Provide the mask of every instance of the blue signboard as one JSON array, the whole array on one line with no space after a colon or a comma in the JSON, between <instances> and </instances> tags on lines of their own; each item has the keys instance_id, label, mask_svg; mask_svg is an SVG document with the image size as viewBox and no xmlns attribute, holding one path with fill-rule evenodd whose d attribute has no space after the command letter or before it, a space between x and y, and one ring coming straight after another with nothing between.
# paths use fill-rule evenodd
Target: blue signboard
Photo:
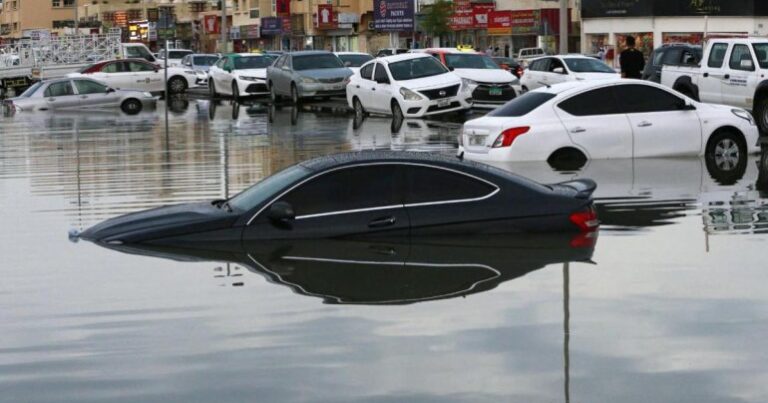
<instances>
[{"instance_id":1,"label":"blue signboard","mask_svg":"<svg viewBox=\"0 0 768 403\"><path fill-rule=\"evenodd\" d=\"M280 35L283 33L282 24L282 18L278 17L263 17L261 20L261 35Z\"/></svg>"},{"instance_id":2,"label":"blue signboard","mask_svg":"<svg viewBox=\"0 0 768 403\"><path fill-rule=\"evenodd\" d=\"M374 0L374 30L392 32L413 31L414 27L414 2L411 0Z\"/></svg>"}]
</instances>

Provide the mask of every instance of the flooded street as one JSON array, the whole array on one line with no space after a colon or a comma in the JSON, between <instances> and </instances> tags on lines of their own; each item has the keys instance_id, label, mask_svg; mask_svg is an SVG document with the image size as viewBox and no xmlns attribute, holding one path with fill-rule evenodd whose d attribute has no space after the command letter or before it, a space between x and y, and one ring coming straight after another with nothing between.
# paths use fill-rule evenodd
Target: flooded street
<instances>
[{"instance_id":1,"label":"flooded street","mask_svg":"<svg viewBox=\"0 0 768 403\"><path fill-rule=\"evenodd\" d=\"M497 165L546 184L581 177L594 179L601 226L599 238L519 237L377 244L324 241L286 245L246 245L242 253L112 250L86 242L71 242L66 235L120 214L175 203L225 198L287 166L317 156L353 150L384 149L455 153L460 122L408 120L399 125L384 117L355 121L351 115L196 100L173 99L166 123L164 103L135 117L113 112L23 114L0 118L0 253L3 257L0 267L0 401L15 402L243 402L707 402L768 402L768 347L764 341L768 330L768 192L755 155L727 173L699 158L592 161L577 171L555 171L545 163Z\"/></svg>"}]
</instances>

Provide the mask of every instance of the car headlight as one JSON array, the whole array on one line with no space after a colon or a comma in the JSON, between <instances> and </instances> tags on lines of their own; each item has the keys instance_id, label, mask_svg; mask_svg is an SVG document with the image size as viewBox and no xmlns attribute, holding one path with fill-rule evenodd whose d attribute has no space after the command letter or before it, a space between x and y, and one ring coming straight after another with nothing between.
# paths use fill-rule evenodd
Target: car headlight
<instances>
[{"instance_id":1,"label":"car headlight","mask_svg":"<svg viewBox=\"0 0 768 403\"><path fill-rule=\"evenodd\" d=\"M417 101L423 98L420 95L413 91L403 87L399 91L405 100L410 101Z\"/></svg>"},{"instance_id":2,"label":"car headlight","mask_svg":"<svg viewBox=\"0 0 768 403\"><path fill-rule=\"evenodd\" d=\"M143 96L146 98L153 98L153 95L149 92L143 92Z\"/></svg>"},{"instance_id":3,"label":"car headlight","mask_svg":"<svg viewBox=\"0 0 768 403\"><path fill-rule=\"evenodd\" d=\"M318 82L317 80L311 77L301 77L300 80L303 83L309 84Z\"/></svg>"},{"instance_id":4,"label":"car headlight","mask_svg":"<svg viewBox=\"0 0 768 403\"><path fill-rule=\"evenodd\" d=\"M462 78L462 89L464 90L468 90L470 86L474 85L478 85L476 81L464 78Z\"/></svg>"},{"instance_id":5,"label":"car headlight","mask_svg":"<svg viewBox=\"0 0 768 403\"><path fill-rule=\"evenodd\" d=\"M743 109L737 109L735 108L730 111L734 114L734 115L738 117L748 121L750 125L755 126L756 124L755 120L749 112Z\"/></svg>"},{"instance_id":6,"label":"car headlight","mask_svg":"<svg viewBox=\"0 0 768 403\"><path fill-rule=\"evenodd\" d=\"M249 81L258 81L263 79L257 78L259 77L247 76L239 76L238 78L242 80Z\"/></svg>"}]
</instances>

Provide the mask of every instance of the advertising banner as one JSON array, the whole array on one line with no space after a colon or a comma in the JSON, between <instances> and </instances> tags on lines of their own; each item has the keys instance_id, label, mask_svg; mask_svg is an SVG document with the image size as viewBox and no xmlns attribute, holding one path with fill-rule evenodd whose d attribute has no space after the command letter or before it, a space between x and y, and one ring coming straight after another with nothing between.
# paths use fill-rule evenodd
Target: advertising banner
<instances>
[{"instance_id":1,"label":"advertising banner","mask_svg":"<svg viewBox=\"0 0 768 403\"><path fill-rule=\"evenodd\" d=\"M275 5L276 9L276 15L282 17L290 17L290 0L274 0L276 1Z\"/></svg>"},{"instance_id":2,"label":"advertising banner","mask_svg":"<svg viewBox=\"0 0 768 403\"><path fill-rule=\"evenodd\" d=\"M414 2L411 0L374 0L374 29L378 31L395 32L409 32L414 30Z\"/></svg>"},{"instance_id":3,"label":"advertising banner","mask_svg":"<svg viewBox=\"0 0 768 403\"><path fill-rule=\"evenodd\" d=\"M473 10L470 0L455 0L453 3L453 13L450 17L449 26L452 30L463 30L472 29L474 25Z\"/></svg>"},{"instance_id":4,"label":"advertising banner","mask_svg":"<svg viewBox=\"0 0 768 403\"><path fill-rule=\"evenodd\" d=\"M206 15L204 18L204 29L207 34L220 34L220 21L218 16L212 15Z\"/></svg>"},{"instance_id":5,"label":"advertising banner","mask_svg":"<svg viewBox=\"0 0 768 403\"><path fill-rule=\"evenodd\" d=\"M472 6L473 25L475 29L484 29L488 27L488 15L490 12L495 10L495 5L491 3L492 4L476 4Z\"/></svg>"},{"instance_id":6,"label":"advertising banner","mask_svg":"<svg viewBox=\"0 0 768 403\"><path fill-rule=\"evenodd\" d=\"M508 10L504 10L502 11L492 11L488 13L488 35L503 35L507 36L512 34L512 11Z\"/></svg>"},{"instance_id":7,"label":"advertising banner","mask_svg":"<svg viewBox=\"0 0 768 403\"><path fill-rule=\"evenodd\" d=\"M702 16L706 15L717 16L766 16L768 12L768 3L764 0L582 0L582 18L662 16Z\"/></svg>"},{"instance_id":8,"label":"advertising banner","mask_svg":"<svg viewBox=\"0 0 768 403\"><path fill-rule=\"evenodd\" d=\"M334 20L334 16L333 7L331 4L319 4L317 12L317 27L322 30L335 29L337 24Z\"/></svg>"},{"instance_id":9,"label":"advertising banner","mask_svg":"<svg viewBox=\"0 0 768 403\"><path fill-rule=\"evenodd\" d=\"M512 35L538 35L540 22L539 10L516 10L511 12L512 14Z\"/></svg>"},{"instance_id":10,"label":"advertising banner","mask_svg":"<svg viewBox=\"0 0 768 403\"><path fill-rule=\"evenodd\" d=\"M241 37L245 39L255 39L260 38L260 26L256 24L251 25L241 26Z\"/></svg>"},{"instance_id":11,"label":"advertising banner","mask_svg":"<svg viewBox=\"0 0 768 403\"><path fill-rule=\"evenodd\" d=\"M292 32L292 24L290 16L285 16L287 17L280 17L282 20L281 26L282 28L282 33L285 34L291 34Z\"/></svg>"},{"instance_id":12,"label":"advertising banner","mask_svg":"<svg viewBox=\"0 0 768 403\"><path fill-rule=\"evenodd\" d=\"M270 36L279 35L283 33L282 25L283 19L278 17L262 17L261 22L261 34Z\"/></svg>"}]
</instances>

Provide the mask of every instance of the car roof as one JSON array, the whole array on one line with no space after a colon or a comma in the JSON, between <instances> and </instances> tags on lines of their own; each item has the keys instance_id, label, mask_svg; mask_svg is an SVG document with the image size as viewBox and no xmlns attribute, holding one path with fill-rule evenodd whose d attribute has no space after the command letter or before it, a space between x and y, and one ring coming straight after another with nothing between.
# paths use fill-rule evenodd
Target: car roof
<instances>
[{"instance_id":1,"label":"car roof","mask_svg":"<svg viewBox=\"0 0 768 403\"><path fill-rule=\"evenodd\" d=\"M370 56L370 54L363 52L334 52L334 54L339 55L363 55Z\"/></svg>"},{"instance_id":2,"label":"car roof","mask_svg":"<svg viewBox=\"0 0 768 403\"><path fill-rule=\"evenodd\" d=\"M464 51L454 48L440 47L442 48L427 48L423 50L424 52L443 53L447 53L468 54L477 54L477 52L464 50Z\"/></svg>"},{"instance_id":3,"label":"car roof","mask_svg":"<svg viewBox=\"0 0 768 403\"><path fill-rule=\"evenodd\" d=\"M290 54L294 56L312 55L316 55L333 54L332 52L320 50L313 50L309 51L301 51L291 52Z\"/></svg>"},{"instance_id":4,"label":"car roof","mask_svg":"<svg viewBox=\"0 0 768 403\"><path fill-rule=\"evenodd\" d=\"M548 87L544 86L531 91L532 92L543 92L557 95L583 91L589 89L620 84L640 84L663 89L669 91L670 89L661 85L649 81L634 79L628 79L618 77L614 78L611 78L599 80L571 81L555 84Z\"/></svg>"},{"instance_id":5,"label":"car roof","mask_svg":"<svg viewBox=\"0 0 768 403\"><path fill-rule=\"evenodd\" d=\"M377 60L386 62L387 63L393 63L401 61L414 59L421 58L434 58L426 53L401 53L403 54L392 55L379 58Z\"/></svg>"}]
</instances>

